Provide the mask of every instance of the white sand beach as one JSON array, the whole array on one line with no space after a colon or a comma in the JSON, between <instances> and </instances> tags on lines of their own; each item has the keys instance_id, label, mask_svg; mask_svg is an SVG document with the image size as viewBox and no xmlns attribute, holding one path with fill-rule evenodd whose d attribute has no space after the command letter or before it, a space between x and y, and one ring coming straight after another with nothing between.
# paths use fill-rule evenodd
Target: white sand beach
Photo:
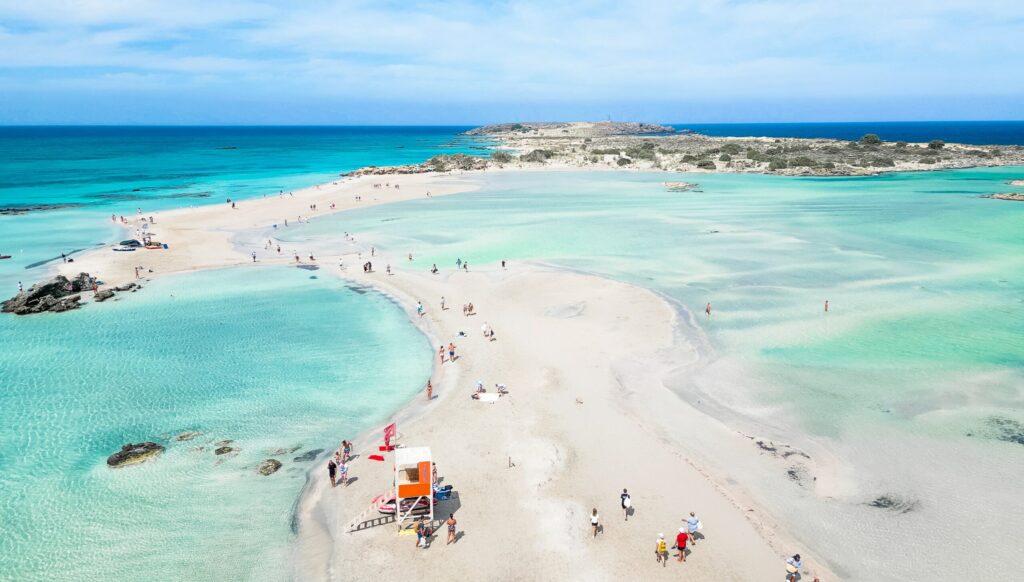
<instances>
[{"instance_id":1,"label":"white sand beach","mask_svg":"<svg viewBox=\"0 0 1024 582\"><path fill-rule=\"evenodd\" d=\"M457 503L437 506L442 518L453 510L464 535L446 548L443 527L427 551L414 548L415 536L401 536L392 524L348 534L347 525L380 493L392 486L390 456L383 464L366 458L382 440L378 431L356 439L358 457L350 466L351 486L331 489L324 466L317 467L299 505L294 575L301 580L336 580L438 575L456 579L612 579L658 576L706 580L777 580L783 577L785 557L799 551L804 557L804 578L834 579L822 561L792 541L773 519L720 476L712 475L689 454L680 420L700 416L660 383L665 352L687 349L674 334L676 310L654 293L622 283L530 265L516 264L432 275L428 266L405 260L401 249L375 259L376 273L362 273L355 256L345 256L346 270L338 269L339 255L315 257L324 270L393 295L437 345L455 342L459 358L434 367L435 399L418 398L397 414L400 445L431 447L443 482L454 487ZM154 232L170 249L116 253L105 247L60 267L65 275L88 271L110 286L133 280L138 266L144 278L217 267L295 263L288 250L257 248L257 262L236 241L240 233L331 212L470 190L473 182L451 175L361 177L267 198L155 214ZM691 510L705 525L685 564L658 565L653 554L658 533L664 533L670 544ZM469 398L477 379L492 393L496 383L507 384L510 394L490 403ZM623 487L630 492L636 512L626 522L618 501ZM595 538L590 534L590 509L597 508L604 530ZM484 321L496 332L494 342L482 337ZM472 301L476 315L464 316L461 307ZM414 313L417 300L427 308L424 317ZM381 266L387 262L395 267L390 277ZM743 438L721 428L725 439ZM442 295L450 308L439 309Z\"/></svg>"}]
</instances>

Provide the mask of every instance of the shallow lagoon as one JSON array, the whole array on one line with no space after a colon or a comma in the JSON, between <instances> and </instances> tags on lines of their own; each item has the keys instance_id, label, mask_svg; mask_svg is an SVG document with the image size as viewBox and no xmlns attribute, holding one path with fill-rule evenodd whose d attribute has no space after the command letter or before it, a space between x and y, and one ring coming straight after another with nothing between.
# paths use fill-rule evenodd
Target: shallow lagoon
<instances>
[{"instance_id":1,"label":"shallow lagoon","mask_svg":"<svg viewBox=\"0 0 1024 582\"><path fill-rule=\"evenodd\" d=\"M0 378L4 379L0 399L0 522L0 578L16 580L66 579L86 580L221 579L280 580L288 577L292 511L312 463L292 459L314 448L329 448L383 421L418 391L430 372L431 353L426 341L397 306L378 293L357 293L335 278L292 268L251 268L165 277L122 299L58 315L0 318ZM160 459L112 471L104 460L124 443L154 440L168 446ZM295 448L296 452L277 456L284 466L268 478L257 474L254 467L278 448ZM231 438L238 455L215 456L215 442ZM190 430L205 434L185 443L171 437Z\"/></svg>"},{"instance_id":2,"label":"shallow lagoon","mask_svg":"<svg viewBox=\"0 0 1024 582\"><path fill-rule=\"evenodd\" d=\"M838 484L825 500L787 478L783 467L769 474L762 467L737 463L718 468L751 488L773 514L782 517L796 537L833 559L833 569L851 579L896 576L949 578L967 557L939 549L963 523L983 523L962 546L983 574L1006 577L1024 557L1012 541L1024 536L1017 487L1024 475L1020 461L1024 431L1024 204L985 199L981 195L1008 190L1007 181L1024 175L1024 168L997 168L845 178L794 178L758 175L591 173L519 173L483 176L481 191L361 210L315 221L288 234L323 253L339 247L338 233L346 231L396 257L414 253L416 268L454 268L457 258L492 268L501 260L543 262L637 283L676 301L696 325L681 331L704 351L703 361L666 380L683 398L738 429L789 442L838 462ZM665 180L699 182L699 191L674 193L661 186ZM900 508L885 510L866 505L882 495L900 500ZM706 457L714 463L714 443L703 443ZM711 319L702 314L706 301L714 305Z\"/></svg>"}]
</instances>

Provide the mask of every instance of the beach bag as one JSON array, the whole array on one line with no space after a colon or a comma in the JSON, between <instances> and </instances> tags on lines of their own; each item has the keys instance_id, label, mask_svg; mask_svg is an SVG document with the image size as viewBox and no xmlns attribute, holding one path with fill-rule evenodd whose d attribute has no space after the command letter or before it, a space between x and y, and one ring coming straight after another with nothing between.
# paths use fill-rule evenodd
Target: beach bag
<instances>
[{"instance_id":1,"label":"beach bag","mask_svg":"<svg viewBox=\"0 0 1024 582\"><path fill-rule=\"evenodd\" d=\"M627 509L631 508L631 499L630 497L626 497L623 501L623 507Z\"/></svg>"},{"instance_id":2,"label":"beach bag","mask_svg":"<svg viewBox=\"0 0 1024 582\"><path fill-rule=\"evenodd\" d=\"M791 564L787 564L786 569L788 573L797 573L798 569L795 565Z\"/></svg>"}]
</instances>

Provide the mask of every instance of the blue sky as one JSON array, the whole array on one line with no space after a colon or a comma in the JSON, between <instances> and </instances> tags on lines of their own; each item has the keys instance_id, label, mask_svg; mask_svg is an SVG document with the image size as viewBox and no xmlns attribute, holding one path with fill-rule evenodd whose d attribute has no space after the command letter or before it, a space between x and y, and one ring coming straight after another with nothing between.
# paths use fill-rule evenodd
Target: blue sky
<instances>
[{"instance_id":1,"label":"blue sky","mask_svg":"<svg viewBox=\"0 0 1024 582\"><path fill-rule=\"evenodd\" d=\"M670 122L986 119L1024 119L1024 0L790 0L457 2L185 0L2 0L0 10L0 123L338 123L472 124L498 121L605 118Z\"/></svg>"}]
</instances>

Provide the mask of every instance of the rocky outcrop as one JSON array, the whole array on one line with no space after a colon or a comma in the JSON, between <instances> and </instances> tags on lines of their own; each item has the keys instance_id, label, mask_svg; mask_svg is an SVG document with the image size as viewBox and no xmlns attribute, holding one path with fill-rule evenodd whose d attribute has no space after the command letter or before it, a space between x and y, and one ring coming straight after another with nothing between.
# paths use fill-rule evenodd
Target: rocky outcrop
<instances>
[{"instance_id":1,"label":"rocky outcrop","mask_svg":"<svg viewBox=\"0 0 1024 582\"><path fill-rule=\"evenodd\" d=\"M993 199L1015 201L1024 201L1024 193L998 193L996 194L992 194L986 197Z\"/></svg>"},{"instance_id":2,"label":"rocky outcrop","mask_svg":"<svg viewBox=\"0 0 1024 582\"><path fill-rule=\"evenodd\" d=\"M257 470L260 475L267 476L273 474L281 468L282 464L281 462L275 459L267 459L258 464Z\"/></svg>"},{"instance_id":3,"label":"rocky outcrop","mask_svg":"<svg viewBox=\"0 0 1024 582\"><path fill-rule=\"evenodd\" d=\"M520 134L543 133L553 135L564 134L576 136L602 136L623 135L670 134L676 132L675 128L668 126L647 123L606 121L589 123L545 122L507 123L484 126L467 131L465 135L478 136L489 136L507 134Z\"/></svg>"},{"instance_id":4,"label":"rocky outcrop","mask_svg":"<svg viewBox=\"0 0 1024 582\"><path fill-rule=\"evenodd\" d=\"M110 289L105 289L96 292L93 298L95 302L103 302L113 297L115 293Z\"/></svg>"},{"instance_id":5,"label":"rocky outcrop","mask_svg":"<svg viewBox=\"0 0 1024 582\"><path fill-rule=\"evenodd\" d=\"M73 279L60 275L34 285L26 291L19 293L12 298L4 302L0 310L20 315L48 312L62 312L80 307L81 293L92 288L92 279L88 273L81 273Z\"/></svg>"},{"instance_id":6,"label":"rocky outcrop","mask_svg":"<svg viewBox=\"0 0 1024 582\"><path fill-rule=\"evenodd\" d=\"M397 166L375 166L365 167L343 175L349 177L406 174L418 174L432 172L440 172L482 170L491 166L490 159L462 154L442 155L435 156L423 163Z\"/></svg>"},{"instance_id":7,"label":"rocky outcrop","mask_svg":"<svg viewBox=\"0 0 1024 582\"><path fill-rule=\"evenodd\" d=\"M163 451L165 447L157 443L151 442L144 442L135 444L130 443L123 445L121 450L109 456L106 463L111 467L120 467L140 463L154 457Z\"/></svg>"},{"instance_id":8,"label":"rocky outcrop","mask_svg":"<svg viewBox=\"0 0 1024 582\"><path fill-rule=\"evenodd\" d=\"M238 450L234 448L229 446L220 446L214 450L215 454L219 456L220 455L231 453Z\"/></svg>"},{"instance_id":9,"label":"rocky outcrop","mask_svg":"<svg viewBox=\"0 0 1024 582\"><path fill-rule=\"evenodd\" d=\"M203 434L202 432L194 431L189 431L178 434L174 438L175 441L182 442L189 441Z\"/></svg>"}]
</instances>

